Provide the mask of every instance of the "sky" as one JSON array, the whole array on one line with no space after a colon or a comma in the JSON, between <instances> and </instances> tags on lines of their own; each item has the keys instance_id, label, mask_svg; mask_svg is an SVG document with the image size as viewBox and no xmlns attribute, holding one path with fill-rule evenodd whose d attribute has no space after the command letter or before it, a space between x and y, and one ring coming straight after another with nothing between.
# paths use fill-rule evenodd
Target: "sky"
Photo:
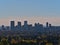
<instances>
[{"instance_id":1,"label":"sky","mask_svg":"<svg viewBox=\"0 0 60 45\"><path fill-rule=\"evenodd\" d=\"M16 21L21 20L23 22L22 20L27 20L32 23L36 22L40 22L44 24L47 20L48 22L53 24L54 25L60 25L60 20L59 22L60 16L60 0L0 0L0 25L4 24L5 25L9 25L9 22L7 21L14 20ZM33 19L32 20L32 18L33 18Z\"/></svg>"}]
</instances>

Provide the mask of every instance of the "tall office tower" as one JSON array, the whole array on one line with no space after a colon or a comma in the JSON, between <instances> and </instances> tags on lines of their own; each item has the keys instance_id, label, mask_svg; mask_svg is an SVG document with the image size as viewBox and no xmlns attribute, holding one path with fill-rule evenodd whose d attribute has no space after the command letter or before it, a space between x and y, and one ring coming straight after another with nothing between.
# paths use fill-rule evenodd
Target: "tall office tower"
<instances>
[{"instance_id":1,"label":"tall office tower","mask_svg":"<svg viewBox=\"0 0 60 45\"><path fill-rule=\"evenodd\" d=\"M51 27L51 24L49 24L49 27Z\"/></svg>"},{"instance_id":2,"label":"tall office tower","mask_svg":"<svg viewBox=\"0 0 60 45\"><path fill-rule=\"evenodd\" d=\"M5 28L3 24L2 26L2 30L5 30Z\"/></svg>"},{"instance_id":3,"label":"tall office tower","mask_svg":"<svg viewBox=\"0 0 60 45\"><path fill-rule=\"evenodd\" d=\"M27 21L24 21L24 25L27 25Z\"/></svg>"},{"instance_id":4,"label":"tall office tower","mask_svg":"<svg viewBox=\"0 0 60 45\"><path fill-rule=\"evenodd\" d=\"M43 29L43 25L38 23L35 23L35 30L40 31Z\"/></svg>"},{"instance_id":5,"label":"tall office tower","mask_svg":"<svg viewBox=\"0 0 60 45\"><path fill-rule=\"evenodd\" d=\"M46 23L46 27L50 26L49 25L47 21Z\"/></svg>"},{"instance_id":6,"label":"tall office tower","mask_svg":"<svg viewBox=\"0 0 60 45\"><path fill-rule=\"evenodd\" d=\"M24 30L28 30L28 26L27 21L24 21Z\"/></svg>"},{"instance_id":7,"label":"tall office tower","mask_svg":"<svg viewBox=\"0 0 60 45\"><path fill-rule=\"evenodd\" d=\"M13 21L11 21L10 27L11 25L11 30L14 30L15 26L15 22Z\"/></svg>"},{"instance_id":8,"label":"tall office tower","mask_svg":"<svg viewBox=\"0 0 60 45\"><path fill-rule=\"evenodd\" d=\"M18 22L17 28L19 29L17 30L21 30L21 22Z\"/></svg>"}]
</instances>

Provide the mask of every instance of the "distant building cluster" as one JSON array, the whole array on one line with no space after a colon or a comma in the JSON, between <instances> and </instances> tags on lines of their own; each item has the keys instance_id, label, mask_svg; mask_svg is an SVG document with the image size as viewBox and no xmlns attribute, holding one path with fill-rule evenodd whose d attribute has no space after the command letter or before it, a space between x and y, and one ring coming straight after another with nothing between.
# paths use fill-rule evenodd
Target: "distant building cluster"
<instances>
[{"instance_id":1,"label":"distant building cluster","mask_svg":"<svg viewBox=\"0 0 60 45\"><path fill-rule=\"evenodd\" d=\"M20 23L19 21L15 27L15 21L10 21L10 26L6 26L2 25L0 28L0 30L34 30L42 32L59 32L60 30L60 26L53 26L47 22L46 21L46 26L43 26L43 24L37 23L34 24L34 27L32 24L28 24L28 22L26 21L24 21L24 25L21 25L21 21Z\"/></svg>"}]
</instances>

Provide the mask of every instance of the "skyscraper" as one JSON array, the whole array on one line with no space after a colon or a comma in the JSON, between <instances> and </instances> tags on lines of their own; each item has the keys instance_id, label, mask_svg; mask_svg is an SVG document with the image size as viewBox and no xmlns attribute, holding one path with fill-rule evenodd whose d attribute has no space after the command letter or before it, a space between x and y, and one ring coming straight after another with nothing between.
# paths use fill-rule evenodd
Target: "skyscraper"
<instances>
[{"instance_id":1,"label":"skyscraper","mask_svg":"<svg viewBox=\"0 0 60 45\"><path fill-rule=\"evenodd\" d=\"M21 22L18 22L17 28L19 29L17 30L21 30Z\"/></svg>"},{"instance_id":2,"label":"skyscraper","mask_svg":"<svg viewBox=\"0 0 60 45\"><path fill-rule=\"evenodd\" d=\"M51 24L49 24L49 27L51 27Z\"/></svg>"},{"instance_id":3,"label":"skyscraper","mask_svg":"<svg viewBox=\"0 0 60 45\"><path fill-rule=\"evenodd\" d=\"M24 21L24 25L27 25L27 21Z\"/></svg>"},{"instance_id":4,"label":"skyscraper","mask_svg":"<svg viewBox=\"0 0 60 45\"><path fill-rule=\"evenodd\" d=\"M14 30L15 26L15 22L13 21L11 21L10 27L11 25L11 30Z\"/></svg>"},{"instance_id":5,"label":"skyscraper","mask_svg":"<svg viewBox=\"0 0 60 45\"><path fill-rule=\"evenodd\" d=\"M46 23L46 27L50 26L49 25L47 21Z\"/></svg>"},{"instance_id":6,"label":"skyscraper","mask_svg":"<svg viewBox=\"0 0 60 45\"><path fill-rule=\"evenodd\" d=\"M28 26L27 21L24 21L24 30L28 30Z\"/></svg>"},{"instance_id":7,"label":"skyscraper","mask_svg":"<svg viewBox=\"0 0 60 45\"><path fill-rule=\"evenodd\" d=\"M5 26L3 24L2 26L2 30L5 30Z\"/></svg>"}]
</instances>

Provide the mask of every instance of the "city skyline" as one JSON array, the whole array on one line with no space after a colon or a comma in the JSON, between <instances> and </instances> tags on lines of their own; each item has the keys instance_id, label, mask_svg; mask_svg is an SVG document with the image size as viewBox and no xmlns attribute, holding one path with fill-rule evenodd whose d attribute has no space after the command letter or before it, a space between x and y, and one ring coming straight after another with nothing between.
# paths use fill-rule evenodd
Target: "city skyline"
<instances>
[{"instance_id":1,"label":"city skyline","mask_svg":"<svg viewBox=\"0 0 60 45\"><path fill-rule=\"evenodd\" d=\"M17 24L18 25L15 25L15 21L10 21L10 26L6 26L2 24L0 27L1 32L3 30L7 31L11 30L14 31L12 30L16 31L20 30L21 31L25 31L23 30L28 31L30 30L31 31L35 30L33 31L40 31L42 33L47 32L45 31L53 33L54 31L55 33L56 31L57 35L60 30L60 26L55 26L48 22L45 23L45 26L42 24L38 22L37 24L35 21L34 26L32 24L28 24L28 22L29 21L25 20L23 25L22 26L22 22L18 21Z\"/></svg>"}]
</instances>

